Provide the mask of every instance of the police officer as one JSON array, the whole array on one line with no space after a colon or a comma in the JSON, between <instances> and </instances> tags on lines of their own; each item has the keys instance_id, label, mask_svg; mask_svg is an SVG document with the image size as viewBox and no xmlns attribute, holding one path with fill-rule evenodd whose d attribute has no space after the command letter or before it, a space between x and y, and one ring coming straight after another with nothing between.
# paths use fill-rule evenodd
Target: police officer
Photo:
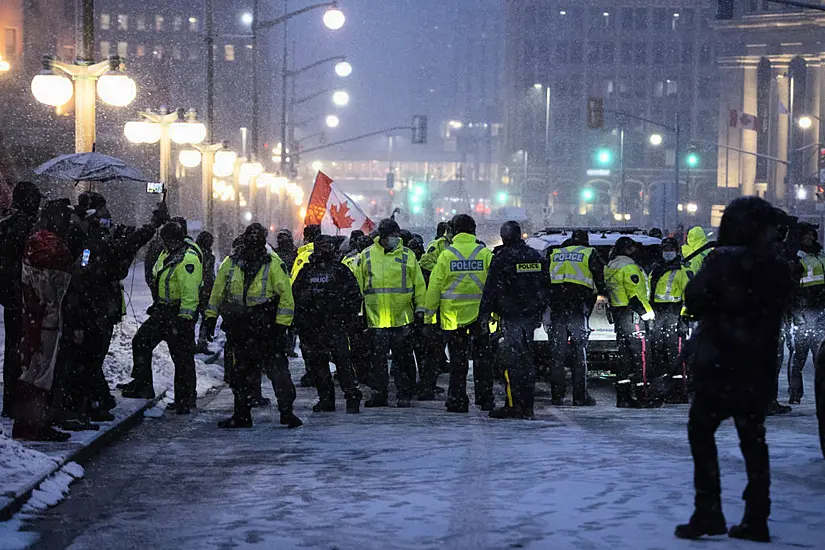
<instances>
[{"instance_id":1,"label":"police officer","mask_svg":"<svg viewBox=\"0 0 825 550\"><path fill-rule=\"evenodd\" d=\"M574 357L572 372L573 406L591 406L596 404L594 399L588 395L586 382L587 376L586 346L589 334L588 320L594 306L597 293L606 294L604 279L604 265L596 250L589 246L589 234L583 230L576 230L560 249L553 250L549 256L550 290L550 337L552 349L551 356L551 388L553 405L562 405L566 388L565 364L568 348L568 338Z\"/></svg>"},{"instance_id":2,"label":"police officer","mask_svg":"<svg viewBox=\"0 0 825 550\"><path fill-rule=\"evenodd\" d=\"M492 256L491 251L477 242L475 234L476 226L474 219L467 214L459 214L453 218L451 225L455 233L451 244L440 254L430 278L426 302L428 324L435 325L438 312L441 328L445 333L452 364L446 407L448 412L464 413L469 411L469 402L466 392L466 386L472 340L476 335L481 336L486 329L478 319L479 308ZM475 402L482 410L490 411L494 408L492 364L484 357L485 348L477 343L473 346L474 358Z\"/></svg>"},{"instance_id":3,"label":"police officer","mask_svg":"<svg viewBox=\"0 0 825 550\"><path fill-rule=\"evenodd\" d=\"M639 326L634 318L634 314L640 315L643 321L652 321L655 317L649 302L645 275L642 269L633 259L638 250L638 245L630 237L624 236L617 239L613 252L613 257L605 269L605 277L618 348L619 360L616 379L617 408L634 408L640 405L634 398L634 388L639 388L644 394L646 371L644 351L639 344L639 339L633 335L639 331ZM637 360L641 356L642 372L638 372Z\"/></svg>"},{"instance_id":4,"label":"police officer","mask_svg":"<svg viewBox=\"0 0 825 550\"><path fill-rule=\"evenodd\" d=\"M421 258L421 268L424 273L428 280L430 275L434 268L439 256L450 243L450 230L448 222L438 222L436 230L436 239L427 244L425 253Z\"/></svg>"},{"instance_id":5,"label":"police officer","mask_svg":"<svg viewBox=\"0 0 825 550\"><path fill-rule=\"evenodd\" d=\"M502 227L500 233L503 242L492 259L479 310L480 317L485 325L494 313L499 319L496 334L499 339L498 352L499 362L505 366L506 404L490 412L490 418L533 418L533 410L536 373L532 349L533 334L547 306L547 295L549 288L549 279L547 265L540 253L527 245L522 239L522 231L518 222L508 221Z\"/></svg>"},{"instance_id":6,"label":"police officer","mask_svg":"<svg viewBox=\"0 0 825 550\"><path fill-rule=\"evenodd\" d=\"M154 398L151 364L153 351L161 341L166 341L175 367L174 386L176 410L178 414L189 414L196 404L196 375L194 357L195 350L194 327L202 275L202 266L194 249L185 242L186 235L182 227L175 222L169 222L161 228L160 235L165 246L153 269L157 298L150 310L150 316L137 331L132 341L134 366L133 371L134 380L121 392L124 397L139 398Z\"/></svg>"},{"instance_id":7,"label":"police officer","mask_svg":"<svg viewBox=\"0 0 825 550\"><path fill-rule=\"evenodd\" d=\"M347 327L358 320L362 299L356 278L350 270L336 259L336 249L333 237L322 234L314 240L314 251L309 262L299 273L293 286L296 314L296 324L305 352L304 358L308 370L316 381L319 401L313 408L313 412L331 412L335 410L335 390L329 367L330 357L335 364L339 381L346 400L347 413L359 413L362 394L359 389L349 347Z\"/></svg>"},{"instance_id":8,"label":"police officer","mask_svg":"<svg viewBox=\"0 0 825 550\"><path fill-rule=\"evenodd\" d=\"M680 342L687 334L686 322L681 316L684 292L692 274L684 264L676 238L667 237L662 241L661 250L662 260L655 264L650 276L650 302L655 314L655 319L652 324L650 367L648 375L650 396L653 401L665 400L674 403L687 403L687 374L679 355L681 347Z\"/></svg>"},{"instance_id":9,"label":"police officer","mask_svg":"<svg viewBox=\"0 0 825 550\"><path fill-rule=\"evenodd\" d=\"M800 237L800 249L797 254L798 258L797 272L800 276L798 289L792 309L792 315L795 327L794 342L794 352L792 360L789 364L789 404L799 404L803 395L803 383L802 372L809 354L815 354L820 344L825 338L825 254L818 240L816 227L801 222L798 229Z\"/></svg>"},{"instance_id":10,"label":"police officer","mask_svg":"<svg viewBox=\"0 0 825 550\"><path fill-rule=\"evenodd\" d=\"M398 223L391 219L384 219L379 223L378 234L373 244L362 253L357 277L364 296L365 311L372 342L372 365L371 387L374 394L363 404L367 407L388 407L388 388L389 382L388 353L392 349L399 408L409 408L415 385L415 367L410 328L413 323L423 324L426 287L420 267L412 251L402 245Z\"/></svg>"},{"instance_id":11,"label":"police officer","mask_svg":"<svg viewBox=\"0 0 825 550\"><path fill-rule=\"evenodd\" d=\"M296 258L291 269L291 281L294 282L301 269L308 263L314 249L314 241L317 236L321 235L321 229L320 225L314 224L305 227L303 231L304 244L298 249Z\"/></svg>"},{"instance_id":12,"label":"police officer","mask_svg":"<svg viewBox=\"0 0 825 550\"><path fill-rule=\"evenodd\" d=\"M705 232L701 226L695 226L688 231L686 243L682 245L682 255L684 260L687 264L690 271L695 274L701 267L708 254L713 250L715 243L709 241Z\"/></svg>"},{"instance_id":13,"label":"police officer","mask_svg":"<svg viewBox=\"0 0 825 550\"><path fill-rule=\"evenodd\" d=\"M292 324L294 313L293 297L286 266L276 254L268 251L266 245L267 230L261 224L253 223L244 230L242 246L221 263L206 314L210 332L214 332L218 315L229 321L234 362L230 378L234 399L234 414L218 423L219 428L247 428L252 426L251 410L255 393L255 386L260 384L258 374L262 369L272 382L280 413L280 423L290 428L300 427L303 423L293 412L296 391L290 375L285 349L286 328Z\"/></svg>"}]
</instances>

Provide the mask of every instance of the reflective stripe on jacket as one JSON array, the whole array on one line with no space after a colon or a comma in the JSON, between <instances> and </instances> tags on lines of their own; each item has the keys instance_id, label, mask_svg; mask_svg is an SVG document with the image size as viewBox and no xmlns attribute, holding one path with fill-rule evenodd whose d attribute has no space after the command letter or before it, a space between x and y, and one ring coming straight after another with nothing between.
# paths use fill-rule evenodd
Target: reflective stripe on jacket
<instances>
[{"instance_id":1,"label":"reflective stripe on jacket","mask_svg":"<svg viewBox=\"0 0 825 550\"><path fill-rule=\"evenodd\" d=\"M805 253L804 251L799 251L797 254L803 269L803 274L800 280L800 287L807 287L818 286L825 284L825 255L821 254L818 255Z\"/></svg>"},{"instance_id":2,"label":"reflective stripe on jacket","mask_svg":"<svg viewBox=\"0 0 825 550\"><path fill-rule=\"evenodd\" d=\"M441 253L430 278L426 299L427 323L436 324L436 312L440 310L441 327L445 330L454 330L472 323L478 318L479 308L492 259L492 252L483 245L478 244L474 235L459 233L454 238L452 244Z\"/></svg>"},{"instance_id":3,"label":"reflective stripe on jacket","mask_svg":"<svg viewBox=\"0 0 825 550\"><path fill-rule=\"evenodd\" d=\"M219 267L218 274L209 301L206 317L211 318L218 317L222 304L228 304L245 308L251 308L265 304L277 295L278 301L276 324L286 326L291 326L293 320L294 312L294 301L290 282L284 262L274 253L269 253L270 261L263 264L248 288L244 300L244 274L241 268L229 257L225 258Z\"/></svg>"},{"instance_id":4,"label":"reflective stripe on jacket","mask_svg":"<svg viewBox=\"0 0 825 550\"><path fill-rule=\"evenodd\" d=\"M679 303L683 301L684 290L690 279L688 275L688 270L683 266L669 270L664 273L659 279L653 292L653 303Z\"/></svg>"},{"instance_id":5,"label":"reflective stripe on jacket","mask_svg":"<svg viewBox=\"0 0 825 550\"><path fill-rule=\"evenodd\" d=\"M314 250L314 243L308 243L298 249L297 255L294 263L293 264L290 280L293 284L303 266L309 262L309 259Z\"/></svg>"},{"instance_id":6,"label":"reflective stripe on jacket","mask_svg":"<svg viewBox=\"0 0 825 550\"><path fill-rule=\"evenodd\" d=\"M605 268L605 280L608 290L610 305L614 307L628 307L634 298L638 299L645 312L652 312L648 297L646 276L642 269L629 257L621 255L613 259Z\"/></svg>"},{"instance_id":7,"label":"reflective stripe on jacket","mask_svg":"<svg viewBox=\"0 0 825 550\"><path fill-rule=\"evenodd\" d=\"M379 243L378 237L373 245L362 252L356 276L363 293L368 324L369 328L391 328L405 326L413 322L415 313L424 311L426 287L421 269L412 251L400 244L393 251L386 251Z\"/></svg>"},{"instance_id":8,"label":"reflective stripe on jacket","mask_svg":"<svg viewBox=\"0 0 825 550\"><path fill-rule=\"evenodd\" d=\"M153 276L154 284L157 290L157 300L160 305L179 306L179 316L189 319L194 319L199 303L199 292L202 280L202 266L196 251L188 245L184 246L170 255L166 250L160 254L153 268Z\"/></svg>"},{"instance_id":9,"label":"reflective stripe on jacket","mask_svg":"<svg viewBox=\"0 0 825 550\"><path fill-rule=\"evenodd\" d=\"M595 285L592 272L589 264L591 255L595 252L593 248L584 246L572 245L554 251L550 256L550 274L551 284L573 283L595 290Z\"/></svg>"}]
</instances>

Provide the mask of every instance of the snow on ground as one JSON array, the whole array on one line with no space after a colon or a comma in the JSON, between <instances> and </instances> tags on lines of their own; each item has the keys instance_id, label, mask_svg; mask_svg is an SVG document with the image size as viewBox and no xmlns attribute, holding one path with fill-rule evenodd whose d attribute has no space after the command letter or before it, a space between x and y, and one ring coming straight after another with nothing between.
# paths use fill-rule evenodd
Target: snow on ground
<instances>
[{"instance_id":1,"label":"snow on ground","mask_svg":"<svg viewBox=\"0 0 825 550\"><path fill-rule=\"evenodd\" d=\"M40 477L80 447L87 445L105 431L132 414L144 404L144 400L121 398L114 388L115 384L131 380L132 354L131 341L140 323L147 318L145 312L151 302L151 295L143 280L141 263L137 265L137 275L133 280L131 275L124 282L127 293L127 315L114 331L112 342L104 364L104 372L118 400L118 406L111 412L116 416L115 421L101 424L101 431L74 432L68 442L56 443L17 442L11 439L11 421L5 418L0 421L0 496L11 494ZM153 353L153 370L155 390L159 393L168 389L167 397L160 407L173 398L174 366L169 356L167 347L164 342ZM196 359L198 396L202 396L223 384L223 368L221 364L206 364L203 360L209 356L199 355ZM0 350L2 350L4 331L0 320Z\"/></svg>"}]
</instances>

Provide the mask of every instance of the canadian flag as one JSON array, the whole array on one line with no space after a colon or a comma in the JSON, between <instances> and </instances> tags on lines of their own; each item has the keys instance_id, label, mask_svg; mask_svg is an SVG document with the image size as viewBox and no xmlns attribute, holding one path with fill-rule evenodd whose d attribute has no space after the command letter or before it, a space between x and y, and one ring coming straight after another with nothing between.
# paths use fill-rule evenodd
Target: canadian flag
<instances>
[{"instance_id":1,"label":"canadian flag","mask_svg":"<svg viewBox=\"0 0 825 550\"><path fill-rule=\"evenodd\" d=\"M368 234L375 228L375 224L363 211L360 206L337 186L330 177L319 171L317 175L309 200L306 217L304 221L305 225L321 225L322 233L332 235L349 234L352 230L359 229Z\"/></svg>"},{"instance_id":2,"label":"canadian flag","mask_svg":"<svg viewBox=\"0 0 825 550\"><path fill-rule=\"evenodd\" d=\"M746 130L761 131L760 122L757 116L751 115L743 112L740 116L740 127L742 130Z\"/></svg>"}]
</instances>

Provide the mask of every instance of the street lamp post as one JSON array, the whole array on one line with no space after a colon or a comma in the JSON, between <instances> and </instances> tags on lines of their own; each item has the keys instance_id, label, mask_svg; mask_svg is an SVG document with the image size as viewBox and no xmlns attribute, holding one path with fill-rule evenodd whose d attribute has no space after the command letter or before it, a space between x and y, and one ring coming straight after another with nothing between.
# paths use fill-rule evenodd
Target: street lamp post
<instances>
[{"instance_id":1,"label":"street lamp post","mask_svg":"<svg viewBox=\"0 0 825 550\"><path fill-rule=\"evenodd\" d=\"M39 102L56 107L67 103L74 93L75 99L75 150L79 153L93 151L96 138L96 110L95 89L102 100L115 106L125 106L131 103L136 95L136 86L134 81L121 73L121 59L117 56L110 56L106 62L94 63L94 49L95 45L94 28L95 21L94 0L82 0L79 14L82 24L76 35L76 61L72 64L60 62L52 56L43 56L44 70L32 80L31 88L34 96ZM67 75L74 81L74 86L62 76L55 73L55 69Z\"/></svg>"},{"instance_id":2,"label":"street lamp post","mask_svg":"<svg viewBox=\"0 0 825 550\"><path fill-rule=\"evenodd\" d=\"M204 124L196 120L196 112L193 108L187 112L182 109L170 112L165 108L161 108L159 112L143 111L139 113L143 120L127 122L124 128L124 134L130 142L137 144L145 143L152 144L160 142L160 181L168 184L171 165L171 148L172 142L181 145L195 145L204 141L207 131Z\"/></svg>"}]
</instances>

